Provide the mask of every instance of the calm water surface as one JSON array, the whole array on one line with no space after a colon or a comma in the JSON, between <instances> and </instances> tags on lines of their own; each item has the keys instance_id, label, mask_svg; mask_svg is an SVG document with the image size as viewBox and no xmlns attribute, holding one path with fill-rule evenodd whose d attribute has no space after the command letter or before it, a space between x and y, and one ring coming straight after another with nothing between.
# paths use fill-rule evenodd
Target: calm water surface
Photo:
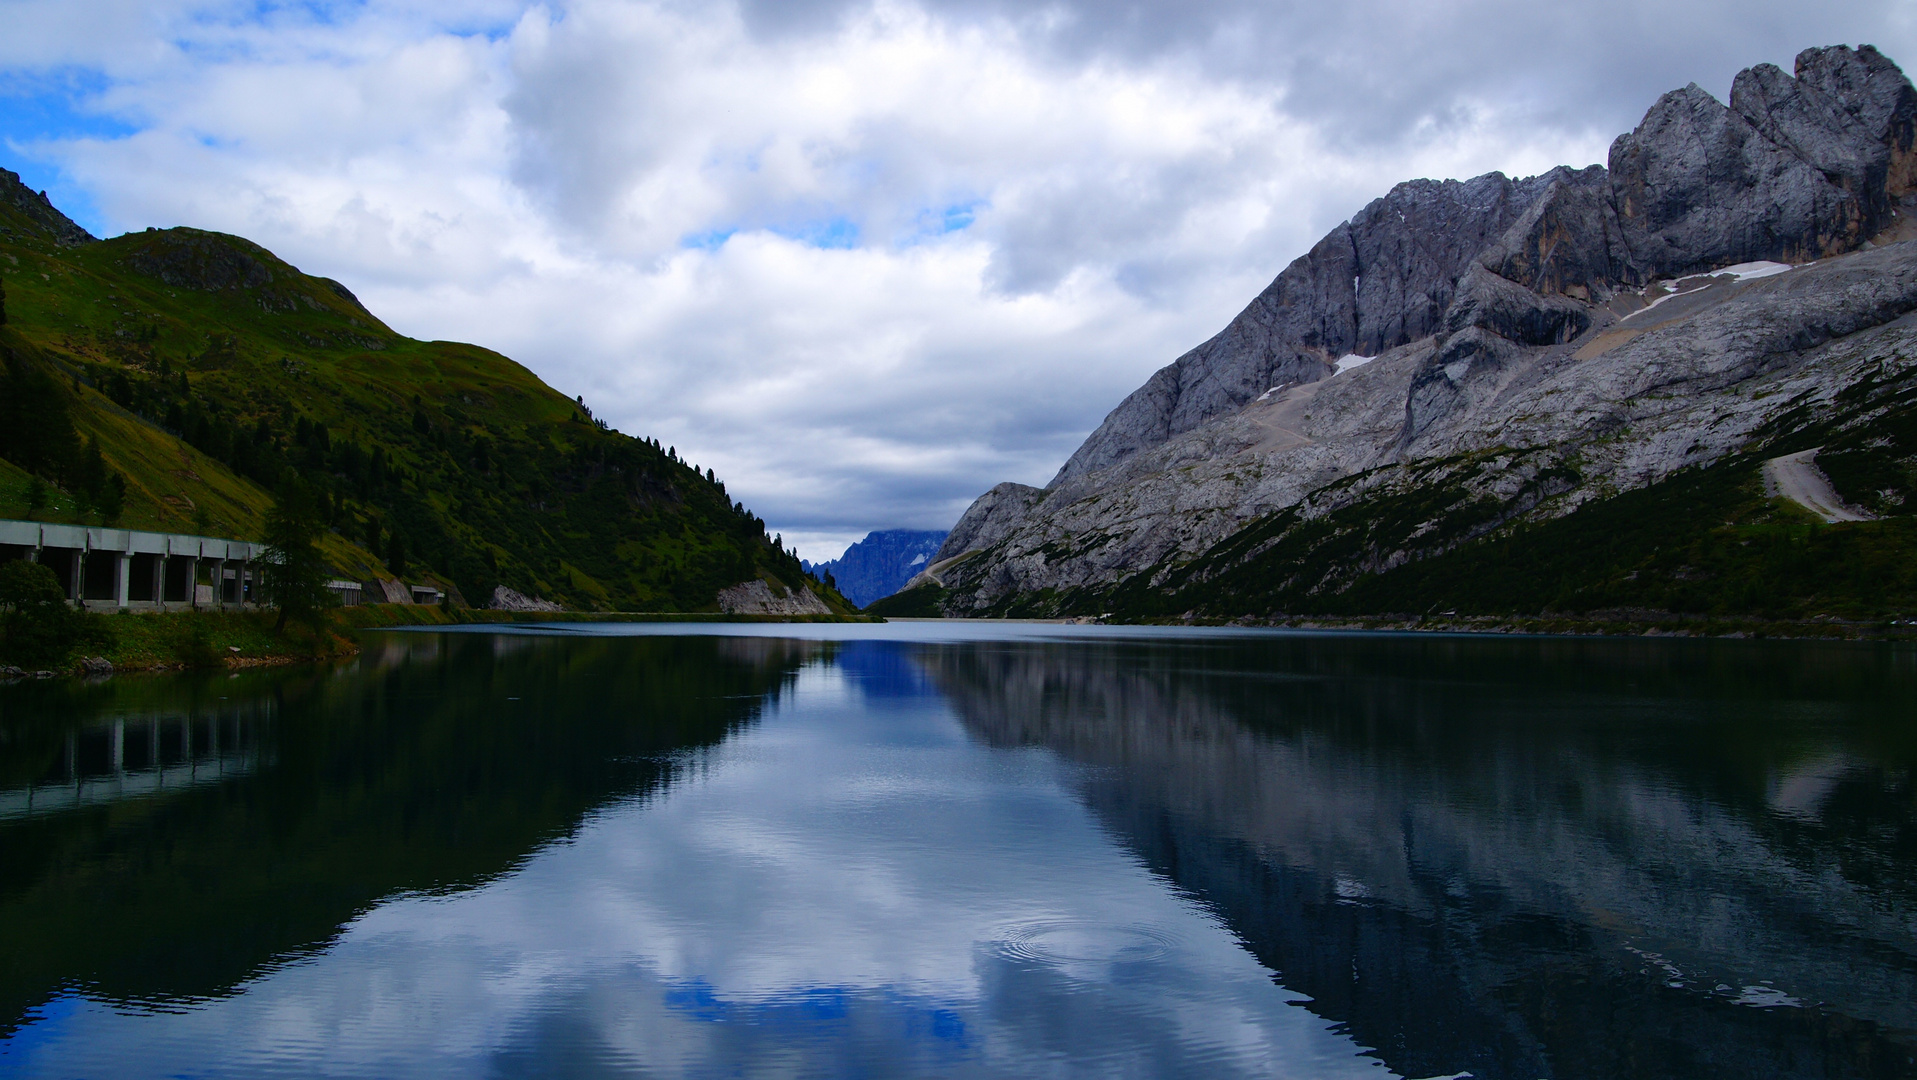
<instances>
[{"instance_id":1,"label":"calm water surface","mask_svg":"<svg viewBox=\"0 0 1917 1080\"><path fill-rule=\"evenodd\" d=\"M0 1075L40 1077L789 1076L1804 1077L1917 1076L1917 650L1882 646L1219 633L889 624L885 626L616 627L370 636L364 656L336 668L0 687Z\"/></svg>"}]
</instances>

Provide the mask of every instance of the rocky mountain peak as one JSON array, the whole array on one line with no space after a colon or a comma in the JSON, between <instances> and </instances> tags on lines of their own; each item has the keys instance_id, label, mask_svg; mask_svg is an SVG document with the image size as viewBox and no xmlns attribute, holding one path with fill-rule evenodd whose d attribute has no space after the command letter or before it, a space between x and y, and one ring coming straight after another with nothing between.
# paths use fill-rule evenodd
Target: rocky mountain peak
<instances>
[{"instance_id":1,"label":"rocky mountain peak","mask_svg":"<svg viewBox=\"0 0 1917 1080\"><path fill-rule=\"evenodd\" d=\"M1161 369L1113 411L1052 479L1051 489L1115 465L1280 387L1319 381L1346 355L1372 356L1434 334L1458 334L1485 315L1532 345L1576 325L1549 296L1596 304L1654 280L1755 261L1801 263L1854 249L1899 223L1896 210L1917 188L1917 92L1894 63L1870 46L1805 49L1792 76L1769 64L1739 73L1729 106L1694 84L1659 97L1636 128L1613 142L1607 166L1565 167L1517 181L1495 172L1464 181L1415 180L1402 183L1336 228L1289 266L1218 335ZM1471 287L1466 310L1452 310L1474 266L1534 293L1533 311L1520 313L1511 294L1487 308L1489 281Z\"/></svg>"},{"instance_id":2,"label":"rocky mountain peak","mask_svg":"<svg viewBox=\"0 0 1917 1080\"><path fill-rule=\"evenodd\" d=\"M1009 596L1098 586L1197 556L1262 516L1305 505L1338 506L1381 484L1423 489L1445 462L1477 461L1472 498L1511 514L1578 505L1580 485L1615 493L1738 450L1780 404L1746 386L1813 363L1825 344L1917 317L1917 210L1917 92L1894 63L1871 47L1833 46L1800 53L1793 74L1762 64L1738 74L1728 105L1694 84L1660 96L1599 166L1557 168L1538 176L1406 181L1366 206L1291 263L1217 335L1158 371L1108 415L1043 490L1003 484L980 497L955 528L935 560L955 610L985 610ZM1824 381L1804 376L1822 394L1863 369L1850 367ZM1847 352L1844 365L1876 362Z\"/></svg>"},{"instance_id":3,"label":"rocky mountain peak","mask_svg":"<svg viewBox=\"0 0 1917 1080\"><path fill-rule=\"evenodd\" d=\"M70 247L93 242L97 239L54 207L44 191L36 192L25 185L17 173L0 168L0 207L10 208L30 226L43 233L61 246Z\"/></svg>"}]
</instances>

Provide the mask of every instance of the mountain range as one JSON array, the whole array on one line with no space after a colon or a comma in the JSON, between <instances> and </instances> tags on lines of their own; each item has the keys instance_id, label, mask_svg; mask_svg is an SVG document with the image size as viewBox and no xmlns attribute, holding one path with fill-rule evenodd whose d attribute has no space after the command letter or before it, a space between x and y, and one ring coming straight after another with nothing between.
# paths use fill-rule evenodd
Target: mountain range
<instances>
[{"instance_id":1,"label":"mountain range","mask_svg":"<svg viewBox=\"0 0 1917 1080\"><path fill-rule=\"evenodd\" d=\"M189 228L152 229L97 240L8 170L0 174L0 515L256 540L276 488L295 475L316 492L328 528L320 544L334 574L369 582L406 580L438 583L473 606L561 606L575 610L844 612L852 606L807 576L796 558L717 478L658 441L619 433L506 357L474 345L411 339L391 330L339 282L307 275L243 238Z\"/></svg>"},{"instance_id":2,"label":"mountain range","mask_svg":"<svg viewBox=\"0 0 1917 1080\"><path fill-rule=\"evenodd\" d=\"M863 606L895 593L922 570L936 554L947 536L945 531L895 530L876 530L852 545L837 559L821 563L803 562L806 571L823 580L830 579L841 594L854 603Z\"/></svg>"},{"instance_id":3,"label":"mountain range","mask_svg":"<svg viewBox=\"0 0 1917 1080\"><path fill-rule=\"evenodd\" d=\"M894 609L973 615L1273 616L1297 613L1639 609L1878 617L1917 606L1911 567L1917 419L1917 93L1895 64L1870 46L1806 49L1791 73L1763 64L1738 73L1727 105L1693 84L1659 97L1636 129L1617 138L1604 166L1399 184L1297 258L1222 331L1165 367L1117 406L1043 488L1003 483L977 499ZM1778 496L1776 458L1789 457L1845 505L1836 525Z\"/></svg>"}]
</instances>

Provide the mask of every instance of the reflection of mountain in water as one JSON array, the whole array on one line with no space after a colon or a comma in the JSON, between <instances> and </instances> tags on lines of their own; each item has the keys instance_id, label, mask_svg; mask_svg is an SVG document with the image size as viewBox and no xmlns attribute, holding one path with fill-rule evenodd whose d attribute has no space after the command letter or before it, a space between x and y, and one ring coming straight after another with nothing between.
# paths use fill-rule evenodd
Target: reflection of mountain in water
<instances>
[{"instance_id":1,"label":"reflection of mountain in water","mask_svg":"<svg viewBox=\"0 0 1917 1080\"><path fill-rule=\"evenodd\" d=\"M1198 649L1132 646L927 649L922 659L972 731L994 745L1043 745L1093 767L1084 780L1090 805L1155 868L1209 901L1288 987L1408 1076L1471 1072L1478 1077L1911 1075L1917 1038L1917 892L1907 715L1917 684L1906 656L1862 651L1660 648L1607 643L1292 638Z\"/></svg>"},{"instance_id":2,"label":"reflection of mountain in water","mask_svg":"<svg viewBox=\"0 0 1917 1080\"><path fill-rule=\"evenodd\" d=\"M937 693L924 668L910 653L889 642L865 640L840 643L835 659L836 666L845 678L858 688L862 697L868 700L891 700L920 698Z\"/></svg>"},{"instance_id":3,"label":"reflection of mountain in water","mask_svg":"<svg viewBox=\"0 0 1917 1080\"><path fill-rule=\"evenodd\" d=\"M22 804L0 827L0 1026L64 985L79 984L109 999L166 1000L226 993L270 961L323 946L342 923L393 892L469 887L513 867L541 844L566 835L607 800L653 791L673 778L685 750L713 745L756 716L818 646L789 641L695 638L565 640L509 637L389 635L353 663L336 669L272 671L226 677L129 679L94 685L28 684L0 690L0 788ZM225 736L230 754L212 749Z\"/></svg>"}]
</instances>

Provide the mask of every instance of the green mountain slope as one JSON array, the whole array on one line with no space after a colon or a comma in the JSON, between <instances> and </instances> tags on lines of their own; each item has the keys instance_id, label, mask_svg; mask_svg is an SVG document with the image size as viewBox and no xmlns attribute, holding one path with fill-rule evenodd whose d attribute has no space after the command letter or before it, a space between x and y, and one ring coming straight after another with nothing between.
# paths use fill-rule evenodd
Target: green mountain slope
<instances>
[{"instance_id":1,"label":"green mountain slope","mask_svg":"<svg viewBox=\"0 0 1917 1080\"><path fill-rule=\"evenodd\" d=\"M338 282L310 277L244 239L180 227L95 240L0 169L0 284L5 288L0 344L0 517L26 517L35 474L54 486L39 518L257 538L272 488L289 468L320 489L332 529L322 546L337 571L361 579L392 576L452 584L472 603L485 604L498 584L585 610L711 611L718 589L757 577L795 589L808 582L800 566L710 472L700 473L656 441L620 435L506 357L469 344L415 341L391 331ZM841 598L815 586L836 610L851 610Z\"/></svg>"}]
</instances>

